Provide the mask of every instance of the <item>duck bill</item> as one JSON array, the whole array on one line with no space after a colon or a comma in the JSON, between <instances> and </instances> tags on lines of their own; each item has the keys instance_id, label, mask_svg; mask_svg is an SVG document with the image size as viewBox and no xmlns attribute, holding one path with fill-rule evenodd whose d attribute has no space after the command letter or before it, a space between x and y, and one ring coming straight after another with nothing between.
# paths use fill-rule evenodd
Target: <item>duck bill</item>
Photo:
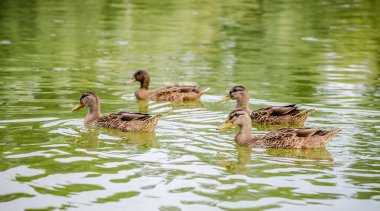
<instances>
[{"instance_id":1,"label":"duck bill","mask_svg":"<svg viewBox=\"0 0 380 211\"><path fill-rule=\"evenodd\" d=\"M136 81L136 79L137 78L133 77L127 81L126 80L124 84L128 84L132 83Z\"/></svg>"},{"instance_id":2,"label":"duck bill","mask_svg":"<svg viewBox=\"0 0 380 211\"><path fill-rule=\"evenodd\" d=\"M83 103L81 103L77 104L74 108L73 107L71 111L75 111L79 110L85 106Z\"/></svg>"},{"instance_id":3,"label":"duck bill","mask_svg":"<svg viewBox=\"0 0 380 211\"><path fill-rule=\"evenodd\" d=\"M217 128L219 129L217 130L221 130L226 129L232 126L233 125L232 121L228 120Z\"/></svg>"},{"instance_id":4,"label":"duck bill","mask_svg":"<svg viewBox=\"0 0 380 211\"><path fill-rule=\"evenodd\" d=\"M222 99L218 101L219 103L231 100L232 99L229 95L227 96L226 96Z\"/></svg>"}]
</instances>

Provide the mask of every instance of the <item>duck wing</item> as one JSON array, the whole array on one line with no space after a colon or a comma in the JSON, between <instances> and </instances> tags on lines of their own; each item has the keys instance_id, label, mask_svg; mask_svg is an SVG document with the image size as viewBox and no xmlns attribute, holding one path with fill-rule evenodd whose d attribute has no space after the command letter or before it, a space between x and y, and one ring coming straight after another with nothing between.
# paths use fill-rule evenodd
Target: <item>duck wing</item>
<instances>
[{"instance_id":1,"label":"duck wing","mask_svg":"<svg viewBox=\"0 0 380 211\"><path fill-rule=\"evenodd\" d=\"M293 105L281 106L276 106L268 107L267 109L271 111L271 115L277 116L281 116L290 114L292 112L297 110L296 104L291 104Z\"/></svg>"},{"instance_id":2,"label":"duck wing","mask_svg":"<svg viewBox=\"0 0 380 211\"><path fill-rule=\"evenodd\" d=\"M179 91L181 93L187 93L194 92L198 93L200 90L195 86L176 86L176 87Z\"/></svg>"},{"instance_id":3,"label":"duck wing","mask_svg":"<svg viewBox=\"0 0 380 211\"><path fill-rule=\"evenodd\" d=\"M284 115L288 114L292 111L297 110L297 107L283 106L270 106L268 107L260 108L256 110L253 111L253 113L255 113L263 115Z\"/></svg>"},{"instance_id":4,"label":"duck wing","mask_svg":"<svg viewBox=\"0 0 380 211\"><path fill-rule=\"evenodd\" d=\"M198 99L201 95L209 90L208 88L204 89L200 89L194 86L171 86L169 87L165 87L154 90L150 93L150 100L164 100L173 101L192 100Z\"/></svg>"},{"instance_id":5,"label":"duck wing","mask_svg":"<svg viewBox=\"0 0 380 211\"><path fill-rule=\"evenodd\" d=\"M320 129L312 128L283 128L278 130L273 131L265 135L260 141L264 147L275 148L314 148L323 147L330 141L324 137L332 131L325 131Z\"/></svg>"},{"instance_id":6,"label":"duck wing","mask_svg":"<svg viewBox=\"0 0 380 211\"><path fill-rule=\"evenodd\" d=\"M171 93L184 93L197 92L201 91L195 86L169 86L165 87L159 88L153 91L156 95L159 95Z\"/></svg>"},{"instance_id":7,"label":"duck wing","mask_svg":"<svg viewBox=\"0 0 380 211\"><path fill-rule=\"evenodd\" d=\"M292 148L292 143L291 143L294 138L296 134L294 129L292 128L283 128L281 129L272 131L262 137L261 141L262 143L265 147L274 148Z\"/></svg>"},{"instance_id":8,"label":"duck wing","mask_svg":"<svg viewBox=\"0 0 380 211\"><path fill-rule=\"evenodd\" d=\"M142 113L126 112L119 112L115 113L112 113L107 116L102 116L109 119L117 120L125 122L130 122L128 121L136 120L143 121L152 117L151 115Z\"/></svg>"},{"instance_id":9,"label":"duck wing","mask_svg":"<svg viewBox=\"0 0 380 211\"><path fill-rule=\"evenodd\" d=\"M313 128L298 128L300 129L295 129L296 136L299 137L309 137L314 135L318 132L322 132L322 130Z\"/></svg>"}]
</instances>

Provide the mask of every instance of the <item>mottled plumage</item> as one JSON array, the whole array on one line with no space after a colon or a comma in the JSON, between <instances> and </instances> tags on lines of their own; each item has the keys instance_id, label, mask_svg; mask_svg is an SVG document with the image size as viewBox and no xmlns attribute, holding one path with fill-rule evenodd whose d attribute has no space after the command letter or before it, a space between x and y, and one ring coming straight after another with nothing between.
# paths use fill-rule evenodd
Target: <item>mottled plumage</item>
<instances>
[{"instance_id":1,"label":"mottled plumage","mask_svg":"<svg viewBox=\"0 0 380 211\"><path fill-rule=\"evenodd\" d=\"M306 120L310 113L311 113L315 110L314 109L310 109L302 110L298 109L294 103L293 105L281 106L274 106L258 109L251 112L250 115L252 122L256 123L275 124L284 124L303 125Z\"/></svg>"},{"instance_id":2,"label":"mottled plumage","mask_svg":"<svg viewBox=\"0 0 380 211\"><path fill-rule=\"evenodd\" d=\"M133 76L130 80L125 83L132 83L136 81L140 81L140 87L135 93L136 98L140 100L163 101L179 101L196 100L200 98L202 94L203 94L209 90L209 88L201 89L194 86L172 86L164 87L153 90L149 90L149 86L150 78L149 74L143 70L138 70Z\"/></svg>"},{"instance_id":3,"label":"mottled plumage","mask_svg":"<svg viewBox=\"0 0 380 211\"><path fill-rule=\"evenodd\" d=\"M86 92L82 94L80 99L80 103L75 107L71 110L78 110L84 107L85 105L88 106L88 112L85 118L85 124L91 126L97 127L114 129L126 132L129 131L141 131L150 132L154 131L159 119L160 115L155 115L153 116L148 114L127 112L122 112L112 113L104 116L100 114L100 101L96 94L91 92Z\"/></svg>"},{"instance_id":4,"label":"mottled plumage","mask_svg":"<svg viewBox=\"0 0 380 211\"><path fill-rule=\"evenodd\" d=\"M252 127L249 115L246 111L239 109L233 111L229 114L228 118L224 124L219 128L226 128L232 125L239 125L239 130L235 137L235 142L240 145L245 146L255 147L270 148L321 148L325 147L328 143L341 129L337 129L329 131L319 129L311 128L284 128L272 131L265 135L260 137L253 136L251 131Z\"/></svg>"},{"instance_id":5,"label":"mottled plumage","mask_svg":"<svg viewBox=\"0 0 380 211\"><path fill-rule=\"evenodd\" d=\"M275 106L267 107L252 111L248 108L249 98L249 93L244 86L236 86L231 89L229 93L222 101L228 100L232 99L237 101L236 109L241 109L246 111L250 113L250 116L253 123L276 124L284 124L303 125L310 113L313 113L314 109L301 110L297 108L295 104L284 106Z\"/></svg>"}]
</instances>

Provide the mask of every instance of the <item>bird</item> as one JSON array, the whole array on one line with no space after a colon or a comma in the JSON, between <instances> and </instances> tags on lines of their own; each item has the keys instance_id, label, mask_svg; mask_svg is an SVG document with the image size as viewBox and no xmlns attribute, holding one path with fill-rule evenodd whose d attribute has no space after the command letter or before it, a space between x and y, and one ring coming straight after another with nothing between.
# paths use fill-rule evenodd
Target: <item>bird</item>
<instances>
[{"instance_id":1,"label":"bird","mask_svg":"<svg viewBox=\"0 0 380 211\"><path fill-rule=\"evenodd\" d=\"M144 70L137 70L134 74L129 80L124 83L127 84L132 83L137 81L140 82L140 87L136 92L135 90L135 95L138 100L163 101L179 101L198 100L203 94L209 90L209 88L205 88L201 89L194 86L170 86L154 89L156 90L149 90L150 77L148 72Z\"/></svg>"},{"instance_id":2,"label":"bird","mask_svg":"<svg viewBox=\"0 0 380 211\"><path fill-rule=\"evenodd\" d=\"M249 98L249 93L247 89L243 86L235 86L230 90L228 95L218 102L222 102L230 100L237 100L236 109L241 109L247 112L249 112L251 119L253 123L272 124L282 124L299 125L303 125L310 113L314 112L314 109L309 109L301 110L297 108L296 104L294 104L283 106L273 106L262 108L252 111L248 108Z\"/></svg>"},{"instance_id":3,"label":"bird","mask_svg":"<svg viewBox=\"0 0 380 211\"><path fill-rule=\"evenodd\" d=\"M92 92L84 92L81 96L79 104L74 107L71 111L76 111L86 106L88 107L88 111L84 121L86 125L95 127L115 129L123 132L136 131L153 132L155 129L161 114L153 115L141 113L125 112L119 112L113 113L106 115L102 115L100 111L100 100L96 94Z\"/></svg>"},{"instance_id":4,"label":"bird","mask_svg":"<svg viewBox=\"0 0 380 211\"><path fill-rule=\"evenodd\" d=\"M223 129L230 127L233 125L238 125L239 129L235 136L235 143L242 146L254 147L263 148L324 148L329 142L341 129L328 130L324 130L315 128L284 128L272 131L260 137L253 135L251 131L252 126L249 114L245 111L241 109L236 109L231 112L228 116L226 120L218 129L222 130Z\"/></svg>"}]
</instances>

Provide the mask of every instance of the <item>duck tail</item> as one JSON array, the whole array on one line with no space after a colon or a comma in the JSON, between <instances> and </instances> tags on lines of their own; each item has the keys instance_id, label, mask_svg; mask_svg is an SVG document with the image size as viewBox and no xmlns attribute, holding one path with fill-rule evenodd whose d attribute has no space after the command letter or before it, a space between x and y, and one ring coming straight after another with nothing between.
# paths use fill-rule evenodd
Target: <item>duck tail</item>
<instances>
[{"instance_id":1,"label":"duck tail","mask_svg":"<svg viewBox=\"0 0 380 211\"><path fill-rule=\"evenodd\" d=\"M161 117L162 115L162 113L157 113L159 114L156 114L149 118L150 119L157 119Z\"/></svg>"},{"instance_id":2,"label":"duck tail","mask_svg":"<svg viewBox=\"0 0 380 211\"><path fill-rule=\"evenodd\" d=\"M315 111L315 109L305 109L307 110L303 110L299 112L299 113L294 116L294 117L298 117L305 116L306 117L311 113Z\"/></svg>"},{"instance_id":3,"label":"duck tail","mask_svg":"<svg viewBox=\"0 0 380 211\"><path fill-rule=\"evenodd\" d=\"M159 119L162 115L163 114L159 113L157 114L156 114L152 116L148 119L147 120L146 129L147 127L146 131L149 132L153 132L155 129L159 120Z\"/></svg>"},{"instance_id":4,"label":"duck tail","mask_svg":"<svg viewBox=\"0 0 380 211\"><path fill-rule=\"evenodd\" d=\"M292 117L292 124L304 124L304 123L309 115L310 113L314 112L314 109L305 109L307 110L303 110L293 116Z\"/></svg>"},{"instance_id":5,"label":"duck tail","mask_svg":"<svg viewBox=\"0 0 380 211\"><path fill-rule=\"evenodd\" d=\"M324 142L324 146L326 146L330 141L333 137L335 137L338 132L342 130L338 128L339 129L336 129L329 131L324 135L324 139L326 139L322 142Z\"/></svg>"},{"instance_id":6,"label":"duck tail","mask_svg":"<svg viewBox=\"0 0 380 211\"><path fill-rule=\"evenodd\" d=\"M329 132L328 134L332 134L330 135L334 136L343 129L338 128L330 131Z\"/></svg>"},{"instance_id":7,"label":"duck tail","mask_svg":"<svg viewBox=\"0 0 380 211\"><path fill-rule=\"evenodd\" d=\"M198 92L202 95L203 94L210 90L209 86L208 88L205 88L199 91L201 92Z\"/></svg>"}]
</instances>

